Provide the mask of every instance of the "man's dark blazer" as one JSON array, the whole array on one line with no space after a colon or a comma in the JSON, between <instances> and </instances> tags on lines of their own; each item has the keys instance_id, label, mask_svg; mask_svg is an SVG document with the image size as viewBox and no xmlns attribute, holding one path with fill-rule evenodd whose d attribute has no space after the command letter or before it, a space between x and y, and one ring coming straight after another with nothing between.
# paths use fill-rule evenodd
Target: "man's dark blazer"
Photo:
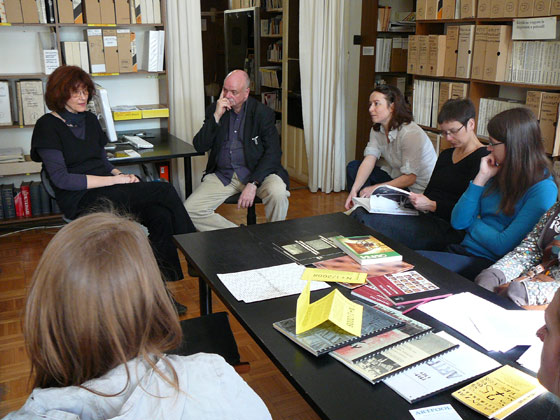
<instances>
[{"instance_id":1,"label":"man's dark blazer","mask_svg":"<svg viewBox=\"0 0 560 420\"><path fill-rule=\"evenodd\" d=\"M251 97L249 97L246 102L244 131L243 132L243 141L244 153L247 166L251 173L247 182L257 181L260 185L269 174L276 174L282 178L288 189L289 185L289 177L287 172L281 165L281 149L279 135L275 125L275 114L272 109ZM216 102L207 107L204 124L194 138L194 146L198 152L210 151L205 174L216 172L219 152L229 133L230 110L225 112L217 124L213 115L216 108Z\"/></svg>"}]
</instances>

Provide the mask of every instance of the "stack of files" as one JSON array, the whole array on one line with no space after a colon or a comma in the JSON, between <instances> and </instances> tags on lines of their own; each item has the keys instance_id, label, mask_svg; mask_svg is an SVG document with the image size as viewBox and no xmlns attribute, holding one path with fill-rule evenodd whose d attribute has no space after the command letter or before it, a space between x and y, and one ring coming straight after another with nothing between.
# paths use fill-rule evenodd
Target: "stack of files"
<instances>
[{"instance_id":1,"label":"stack of files","mask_svg":"<svg viewBox=\"0 0 560 420\"><path fill-rule=\"evenodd\" d=\"M448 334L441 333L447 340L460 345L457 349L441 356L413 367L383 381L388 386L407 401L412 404L470 380L500 366L498 362Z\"/></svg>"},{"instance_id":2,"label":"stack of files","mask_svg":"<svg viewBox=\"0 0 560 420\"><path fill-rule=\"evenodd\" d=\"M378 37L376 41L375 67L375 72L389 72L391 64L392 38L380 38Z\"/></svg>"},{"instance_id":3,"label":"stack of files","mask_svg":"<svg viewBox=\"0 0 560 420\"><path fill-rule=\"evenodd\" d=\"M218 277L231 294L238 300L248 303L292 295L301 293L306 285L305 281L301 280L305 267L295 263L281 265L233 273L222 274L218 274ZM318 290L330 287L326 283L315 281L311 283L311 290Z\"/></svg>"},{"instance_id":4,"label":"stack of files","mask_svg":"<svg viewBox=\"0 0 560 420\"><path fill-rule=\"evenodd\" d=\"M496 115L501 112L510 109L519 107L524 104L520 101L503 98L481 98L479 104L479 110L477 128L477 135L484 137L489 137L487 129L488 122Z\"/></svg>"},{"instance_id":5,"label":"stack of files","mask_svg":"<svg viewBox=\"0 0 560 420\"><path fill-rule=\"evenodd\" d=\"M506 75L506 81L521 83L535 84L555 86L560 86L560 67L558 64L558 57L560 53L560 41L513 41L513 46L510 60Z\"/></svg>"},{"instance_id":6,"label":"stack of files","mask_svg":"<svg viewBox=\"0 0 560 420\"><path fill-rule=\"evenodd\" d=\"M340 348L344 346L349 346L353 347L355 342L362 342L369 337L378 336L386 331L404 326L404 322L384 312L365 304L355 301L363 307L362 327L360 336L355 336L345 331L331 322L327 321L312 329L296 335L296 318L294 317L273 323L274 328L316 356L324 354Z\"/></svg>"},{"instance_id":7,"label":"stack of files","mask_svg":"<svg viewBox=\"0 0 560 420\"><path fill-rule=\"evenodd\" d=\"M518 345L532 345L536 330L544 324L544 311L507 310L469 292L457 294L441 300L431 301L419 307L419 310L437 319L470 339L488 351L496 351L505 352Z\"/></svg>"},{"instance_id":8,"label":"stack of files","mask_svg":"<svg viewBox=\"0 0 560 420\"><path fill-rule=\"evenodd\" d=\"M0 163L24 162L23 149L19 147L13 148L0 148Z\"/></svg>"},{"instance_id":9,"label":"stack of files","mask_svg":"<svg viewBox=\"0 0 560 420\"><path fill-rule=\"evenodd\" d=\"M335 357L346 366L373 384L420 363L427 361L457 348L457 344L451 342L446 339L447 334L441 332L437 333L428 332L418 338L405 341L398 344L382 350L375 350L352 361L348 361L344 359Z\"/></svg>"},{"instance_id":10,"label":"stack of files","mask_svg":"<svg viewBox=\"0 0 560 420\"><path fill-rule=\"evenodd\" d=\"M64 60L66 65L69 65L81 67L84 71L89 72L89 61L88 54L87 41L73 42L62 42Z\"/></svg>"}]
</instances>

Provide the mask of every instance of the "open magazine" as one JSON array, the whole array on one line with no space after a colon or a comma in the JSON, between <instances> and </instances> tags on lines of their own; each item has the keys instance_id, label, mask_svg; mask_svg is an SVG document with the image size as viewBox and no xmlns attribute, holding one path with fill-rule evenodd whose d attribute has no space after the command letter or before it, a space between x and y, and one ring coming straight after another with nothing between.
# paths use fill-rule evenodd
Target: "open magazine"
<instances>
[{"instance_id":1,"label":"open magazine","mask_svg":"<svg viewBox=\"0 0 560 420\"><path fill-rule=\"evenodd\" d=\"M365 208L370 213L376 213L400 215L417 215L419 214L410 201L409 197L410 193L407 191L387 185L384 185L377 187L369 198L353 197L354 209L361 206Z\"/></svg>"}]
</instances>

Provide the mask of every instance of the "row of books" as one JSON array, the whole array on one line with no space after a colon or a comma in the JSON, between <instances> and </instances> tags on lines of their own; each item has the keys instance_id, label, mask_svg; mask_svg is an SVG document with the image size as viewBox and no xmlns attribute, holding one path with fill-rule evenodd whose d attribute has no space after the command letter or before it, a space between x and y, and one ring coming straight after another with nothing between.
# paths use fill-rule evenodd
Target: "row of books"
<instances>
[{"instance_id":1,"label":"row of books","mask_svg":"<svg viewBox=\"0 0 560 420\"><path fill-rule=\"evenodd\" d=\"M270 44L267 48L267 53L266 51L268 61L282 61L282 50L283 52L282 44L282 40L280 40Z\"/></svg>"},{"instance_id":2,"label":"row of books","mask_svg":"<svg viewBox=\"0 0 560 420\"><path fill-rule=\"evenodd\" d=\"M13 184L4 184L0 185L0 192L1 196L0 205L0 219L24 218L61 213L55 200L50 198L43 186L41 182L31 181L33 182L22 182L20 188L15 188Z\"/></svg>"},{"instance_id":3,"label":"row of books","mask_svg":"<svg viewBox=\"0 0 560 420\"><path fill-rule=\"evenodd\" d=\"M480 98L479 107L477 129L477 135L488 138L489 135L487 129L487 125L491 118L497 114L503 111L525 105L521 101L501 98Z\"/></svg>"},{"instance_id":4,"label":"row of books","mask_svg":"<svg viewBox=\"0 0 560 420\"><path fill-rule=\"evenodd\" d=\"M521 83L535 84L556 86L560 86L560 67L558 66L560 54L560 41L513 41L513 45L506 75L506 81Z\"/></svg>"},{"instance_id":5,"label":"row of books","mask_svg":"<svg viewBox=\"0 0 560 420\"><path fill-rule=\"evenodd\" d=\"M378 18L377 31L402 32L414 32L415 30L416 13L412 11L407 11L393 12L391 6L378 6Z\"/></svg>"},{"instance_id":6,"label":"row of books","mask_svg":"<svg viewBox=\"0 0 560 420\"><path fill-rule=\"evenodd\" d=\"M283 0L264 0L263 4L262 5L266 10L275 9L282 9L283 7Z\"/></svg>"},{"instance_id":7,"label":"row of books","mask_svg":"<svg viewBox=\"0 0 560 420\"><path fill-rule=\"evenodd\" d=\"M543 0L477 0L436 0L417 0L416 12L417 20L460 19L472 18L476 17L481 18L524 17L558 15L560 14L560 5L557 1Z\"/></svg>"},{"instance_id":8,"label":"row of books","mask_svg":"<svg viewBox=\"0 0 560 420\"><path fill-rule=\"evenodd\" d=\"M281 67L275 66L261 66L259 70L261 78L261 85L264 86L274 88L281 88Z\"/></svg>"},{"instance_id":9,"label":"row of books","mask_svg":"<svg viewBox=\"0 0 560 420\"><path fill-rule=\"evenodd\" d=\"M393 38L384 38L378 37L376 41L375 68L375 72L407 72L408 38L397 37Z\"/></svg>"},{"instance_id":10,"label":"row of books","mask_svg":"<svg viewBox=\"0 0 560 420\"><path fill-rule=\"evenodd\" d=\"M391 14L391 7L389 6L378 6L378 14L377 31L388 31L389 29L389 25Z\"/></svg>"},{"instance_id":11,"label":"row of books","mask_svg":"<svg viewBox=\"0 0 560 420\"><path fill-rule=\"evenodd\" d=\"M0 163L10 163L21 162L25 161L22 147L15 147L13 148L0 148Z\"/></svg>"},{"instance_id":12,"label":"row of books","mask_svg":"<svg viewBox=\"0 0 560 420\"><path fill-rule=\"evenodd\" d=\"M444 103L449 99L463 98L467 97L468 84L460 82L441 82L429 80L415 79L413 87L413 111L414 119L418 124L430 127L437 128L437 116Z\"/></svg>"},{"instance_id":13,"label":"row of books","mask_svg":"<svg viewBox=\"0 0 560 420\"><path fill-rule=\"evenodd\" d=\"M83 24L119 24L124 25L134 23L141 24L161 24L161 0L57 0L55 6L55 0L0 0L0 23L57 23L55 9L58 8L58 23Z\"/></svg>"},{"instance_id":14,"label":"row of books","mask_svg":"<svg viewBox=\"0 0 560 420\"><path fill-rule=\"evenodd\" d=\"M19 80L17 81L11 80L9 81L0 81L0 125L13 125L15 121L20 125L33 125L46 111L43 95L43 80Z\"/></svg>"},{"instance_id":15,"label":"row of books","mask_svg":"<svg viewBox=\"0 0 560 420\"><path fill-rule=\"evenodd\" d=\"M281 91L277 90L279 91L269 92L265 92L261 93L261 101L266 105L276 111L281 112L282 108L282 104L281 99L282 98Z\"/></svg>"},{"instance_id":16,"label":"row of books","mask_svg":"<svg viewBox=\"0 0 560 420\"><path fill-rule=\"evenodd\" d=\"M282 17L283 16L279 15L269 19L261 19L261 36L266 35L282 35Z\"/></svg>"}]
</instances>

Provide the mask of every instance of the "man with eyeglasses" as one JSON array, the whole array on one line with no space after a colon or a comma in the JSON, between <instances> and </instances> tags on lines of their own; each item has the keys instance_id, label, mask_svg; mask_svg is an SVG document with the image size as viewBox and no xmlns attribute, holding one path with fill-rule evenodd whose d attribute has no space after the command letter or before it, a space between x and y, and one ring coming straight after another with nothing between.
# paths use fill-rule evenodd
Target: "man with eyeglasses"
<instances>
[{"instance_id":1,"label":"man with eyeglasses","mask_svg":"<svg viewBox=\"0 0 560 420\"><path fill-rule=\"evenodd\" d=\"M444 104L438 116L438 123L441 129L441 143L452 146L440 153L429 182L423 194L410 192L410 199L415 208L421 212L418 216L403 216L379 214L371 214L361 208L354 211L352 216L376 230L416 250L443 250L447 245L461 242L465 232L456 230L450 225L451 211L456 203L478 172L481 158L487 155L488 151L478 139L475 130L475 107L469 99L452 99Z\"/></svg>"}]
</instances>

